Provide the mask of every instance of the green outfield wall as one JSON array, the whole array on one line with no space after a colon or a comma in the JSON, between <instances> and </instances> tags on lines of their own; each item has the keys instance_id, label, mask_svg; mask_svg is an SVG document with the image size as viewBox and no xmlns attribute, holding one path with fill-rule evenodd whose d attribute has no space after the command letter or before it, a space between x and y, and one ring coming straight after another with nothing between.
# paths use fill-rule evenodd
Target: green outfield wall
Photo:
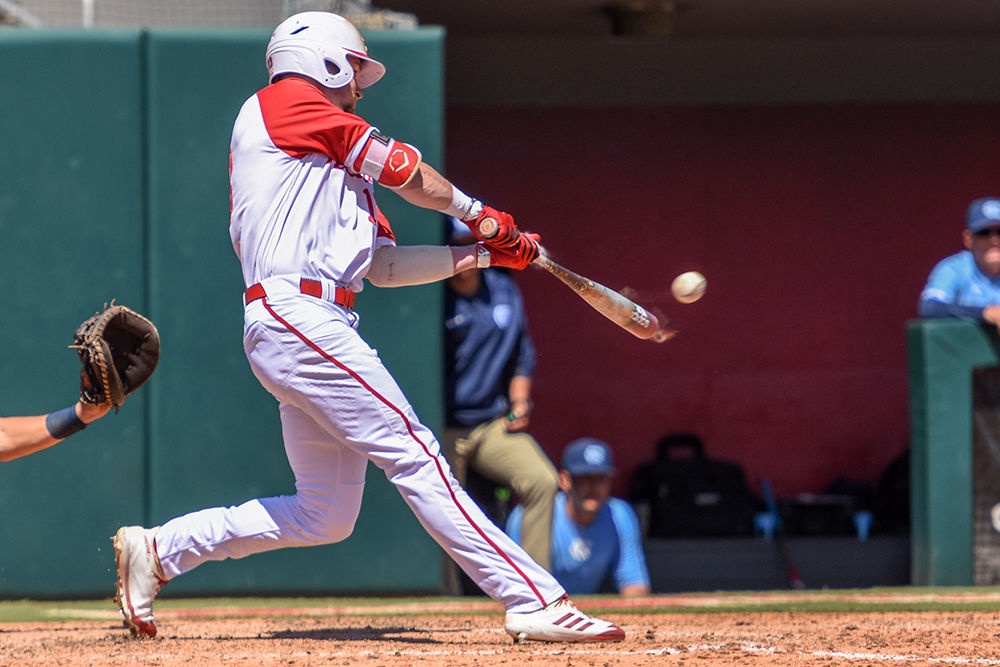
<instances>
[{"instance_id":1,"label":"green outfield wall","mask_svg":"<svg viewBox=\"0 0 1000 667\"><path fill-rule=\"evenodd\" d=\"M0 272L7 290L0 330L0 415L40 414L74 401L79 364L69 345L75 325L113 298L153 317L164 343L156 376L119 411L56 447L0 466L0 597L110 596L115 578L109 537L122 523L156 524L204 507L238 504L253 497L294 493L293 480L285 460L276 405L251 374L242 351L242 277L228 237L228 146L233 119L243 101L266 83L263 53L267 31L37 31L0 29L0 128ZM354 535L339 545L273 552L222 564L210 563L174 581L162 594L321 593L435 591L440 587L441 554L381 472L371 466L362 511ZM366 91L358 110L383 131L420 147L428 163L443 166L443 30L423 27L417 31L367 33L370 50L389 67L385 79ZM437 429L441 423L440 288L430 286L397 290L366 289L358 298L362 333L380 354L426 423ZM402 244L440 241L439 214L415 210L386 190L379 201Z\"/></svg>"},{"instance_id":2,"label":"green outfield wall","mask_svg":"<svg viewBox=\"0 0 1000 667\"><path fill-rule=\"evenodd\" d=\"M974 583L973 520L975 503L996 503L996 498L974 498L973 490L977 472L973 465L973 442L990 436L986 433L974 433L973 406L973 377L975 368L995 367L1000 361L1000 340L994 330L971 322L955 319L910 321L907 325L911 415L911 574L913 583L919 585L969 585Z\"/></svg>"}]
</instances>

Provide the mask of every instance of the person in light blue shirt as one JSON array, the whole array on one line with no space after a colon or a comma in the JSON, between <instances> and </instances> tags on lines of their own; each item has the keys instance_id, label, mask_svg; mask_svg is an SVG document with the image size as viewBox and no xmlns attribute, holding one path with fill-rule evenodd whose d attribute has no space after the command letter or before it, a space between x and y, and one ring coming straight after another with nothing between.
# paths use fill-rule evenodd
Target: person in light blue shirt
<instances>
[{"instance_id":1,"label":"person in light blue shirt","mask_svg":"<svg viewBox=\"0 0 1000 667\"><path fill-rule=\"evenodd\" d=\"M966 249L943 259L935 265L920 295L919 314L925 318L957 317L978 321L1000 327L1000 197L976 199L969 205L962 237Z\"/></svg>"},{"instance_id":2,"label":"person in light blue shirt","mask_svg":"<svg viewBox=\"0 0 1000 667\"><path fill-rule=\"evenodd\" d=\"M615 469L610 446L591 437L573 440L564 450L559 475L560 492L556 494L553 510L551 553L552 573L569 594L591 594L600 592L605 581L610 579L619 593L625 596L640 596L650 593L650 580L644 556L638 519L628 502L610 495ZM523 509L519 506L513 509L506 525L506 531L515 541L520 542Z\"/></svg>"}]
</instances>

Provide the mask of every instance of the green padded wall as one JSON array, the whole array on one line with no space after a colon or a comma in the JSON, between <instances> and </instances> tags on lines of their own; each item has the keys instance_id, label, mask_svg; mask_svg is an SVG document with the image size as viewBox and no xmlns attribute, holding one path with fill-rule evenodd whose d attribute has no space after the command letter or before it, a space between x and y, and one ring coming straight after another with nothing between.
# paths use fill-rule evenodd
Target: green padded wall
<instances>
[{"instance_id":1,"label":"green padded wall","mask_svg":"<svg viewBox=\"0 0 1000 667\"><path fill-rule=\"evenodd\" d=\"M973 431L972 450L973 486L972 495L973 503L972 522L973 544L973 581L974 585L993 586L1000 584L1000 366L975 367L972 374L973 384Z\"/></svg>"},{"instance_id":2,"label":"green padded wall","mask_svg":"<svg viewBox=\"0 0 1000 667\"><path fill-rule=\"evenodd\" d=\"M0 226L7 240L0 250L5 281L17 285L0 328L5 383L0 386L0 415L41 413L74 401L78 361L66 346L77 323L113 297L154 317L164 345L155 378L118 413L48 451L0 466L0 496L7 515L0 523L0 596L108 595L114 585L108 536L123 523L160 523L184 512L295 491L282 448L276 405L253 378L242 351L241 273L228 237L228 147L232 123L241 103L267 82L263 59L268 31L127 31L97 32L1 30L0 112L6 131L0 146ZM432 591L440 588L441 554L381 472L370 466L363 508L354 536L335 546L280 551L222 564L210 563L174 581L164 594L303 592ZM441 167L443 127L443 30L425 27L417 31L366 34L372 54L388 66L388 76L367 91L358 111L388 134L418 145L429 163ZM431 286L387 291L368 287L359 299L362 332L379 352L424 421L436 430L441 424L440 288ZM415 210L386 189L378 200L403 244L440 241L440 215Z\"/></svg>"},{"instance_id":3,"label":"green padded wall","mask_svg":"<svg viewBox=\"0 0 1000 667\"><path fill-rule=\"evenodd\" d=\"M36 31L0 29L0 132L0 274L5 285L4 314L0 321L0 415L39 414L74 403L80 362L68 347L76 325L113 297L140 310L146 309L143 246L141 67L139 33ZM114 525L142 506L145 403L149 396L138 393L120 412L53 448L0 466L0 596L49 596L111 590L115 577L109 573L109 541Z\"/></svg>"},{"instance_id":4,"label":"green padded wall","mask_svg":"<svg viewBox=\"0 0 1000 667\"><path fill-rule=\"evenodd\" d=\"M914 585L971 585L973 581L972 369L979 366L995 366L1000 358L996 333L976 324L956 319L910 321L907 325L907 335L911 414L911 577Z\"/></svg>"}]
</instances>

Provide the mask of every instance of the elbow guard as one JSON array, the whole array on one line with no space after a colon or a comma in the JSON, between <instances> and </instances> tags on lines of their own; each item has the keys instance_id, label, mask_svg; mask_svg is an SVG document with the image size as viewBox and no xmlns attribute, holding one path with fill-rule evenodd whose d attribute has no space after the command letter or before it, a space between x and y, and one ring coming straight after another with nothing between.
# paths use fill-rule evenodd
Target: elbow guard
<instances>
[{"instance_id":1,"label":"elbow guard","mask_svg":"<svg viewBox=\"0 0 1000 667\"><path fill-rule=\"evenodd\" d=\"M415 147L388 137L373 129L369 134L358 156L351 166L355 172L366 176L386 187L395 188L405 185L415 174L421 161L421 154Z\"/></svg>"}]
</instances>

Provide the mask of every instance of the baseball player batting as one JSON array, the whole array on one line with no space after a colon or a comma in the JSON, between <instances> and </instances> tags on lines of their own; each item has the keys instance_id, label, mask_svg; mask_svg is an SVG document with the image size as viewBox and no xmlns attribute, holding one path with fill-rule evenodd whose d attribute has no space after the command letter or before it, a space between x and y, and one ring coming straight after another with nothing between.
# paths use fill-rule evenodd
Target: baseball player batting
<instances>
[{"instance_id":1,"label":"baseball player batting","mask_svg":"<svg viewBox=\"0 0 1000 667\"><path fill-rule=\"evenodd\" d=\"M382 78L386 67L370 57L359 31L344 18L324 12L305 12L289 18L276 27L265 52L270 84L246 100L234 123L231 146L231 237L245 280L244 348L254 374L278 402L285 450L295 477L295 495L255 499L235 507L206 509L167 521L160 528L122 527L113 538L118 578L116 598L127 626L137 636L154 637L153 602L161 584L202 564L287 547L334 543L349 537L359 512L368 460L382 469L431 536L487 594L505 604L505 630L517 640L580 641L621 641L625 633L615 625L577 611L558 582L485 517L455 480L434 435L422 424L379 357L358 334L355 301L366 279L375 286L394 287L439 281L473 265L524 269L539 253L537 236L519 232L512 217L461 192L422 160L418 149L384 134L353 113L364 89ZM376 184L392 189L409 203L463 219L480 241L474 246L397 246L391 226L376 205ZM486 215L498 221L500 231L487 242L478 233L478 222Z\"/></svg>"}]
</instances>

